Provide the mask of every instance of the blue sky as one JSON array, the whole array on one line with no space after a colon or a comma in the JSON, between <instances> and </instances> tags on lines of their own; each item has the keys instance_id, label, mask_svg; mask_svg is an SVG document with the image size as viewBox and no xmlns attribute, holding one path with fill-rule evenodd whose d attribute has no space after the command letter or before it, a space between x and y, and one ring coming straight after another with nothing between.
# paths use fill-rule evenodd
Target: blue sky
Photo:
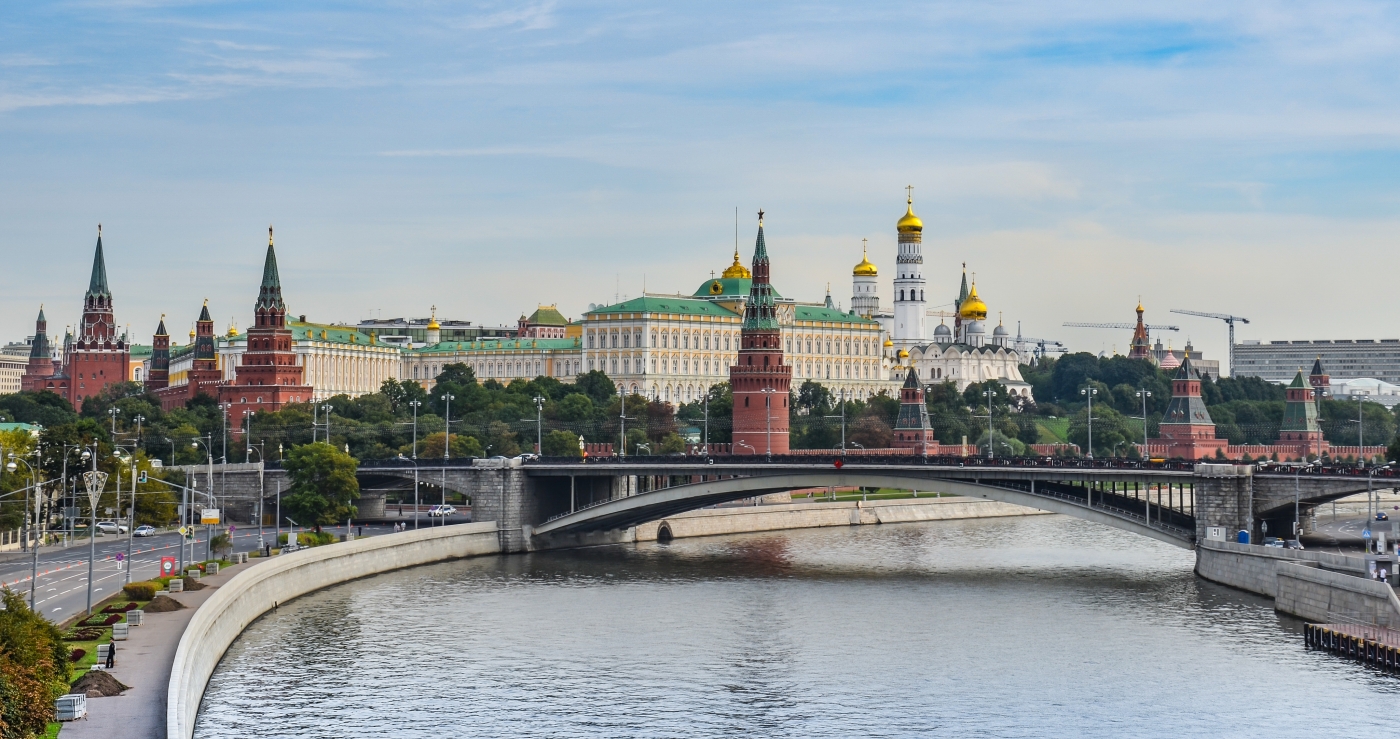
<instances>
[{"instance_id":1,"label":"blue sky","mask_svg":"<svg viewBox=\"0 0 1400 739\"><path fill-rule=\"evenodd\" d=\"M250 320L267 224L274 223L289 309L324 322L428 313L498 325L549 302L576 318L591 304L647 290L690 292L729 261L737 206L743 252L752 249L755 210L765 208L776 283L785 295L820 301L827 283L844 304L864 237L887 283L907 183L925 222L925 263L932 293L952 299L965 261L993 314L1081 350L1126 350L1127 334L1060 327L1062 321L1128 321L1140 293L1152 320L1175 323L1212 357L1224 352L1223 325L1165 313L1175 307L1248 315L1243 339L1399 337L1400 296L1392 287L1397 242L1400 10L1388 3L1061 2L676 4L431 2L307 4L102 0L13 5L0 20L0 339L25 336L41 301L58 329L77 320L97 224L103 222L118 316L145 343L162 312L179 332L207 298L220 325Z\"/></svg>"}]
</instances>

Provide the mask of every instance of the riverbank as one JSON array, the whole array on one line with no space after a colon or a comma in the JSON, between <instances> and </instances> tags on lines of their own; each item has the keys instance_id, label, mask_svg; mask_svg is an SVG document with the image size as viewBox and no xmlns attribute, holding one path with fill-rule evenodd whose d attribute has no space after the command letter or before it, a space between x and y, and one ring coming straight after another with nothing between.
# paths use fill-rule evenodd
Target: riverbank
<instances>
[{"instance_id":1,"label":"riverbank","mask_svg":"<svg viewBox=\"0 0 1400 739\"><path fill-rule=\"evenodd\" d=\"M842 500L819 502L774 503L749 506L707 508L679 514L636 526L634 541L651 541L706 536L824 527L954 520L1047 514L1049 512L993 501L963 497L929 497L880 500Z\"/></svg>"}]
</instances>

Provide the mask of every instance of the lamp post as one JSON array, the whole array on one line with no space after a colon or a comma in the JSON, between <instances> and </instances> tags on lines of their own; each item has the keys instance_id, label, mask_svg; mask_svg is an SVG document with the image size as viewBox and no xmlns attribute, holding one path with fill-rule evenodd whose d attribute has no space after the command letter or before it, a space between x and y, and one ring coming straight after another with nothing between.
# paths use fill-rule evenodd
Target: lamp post
<instances>
[{"instance_id":1,"label":"lamp post","mask_svg":"<svg viewBox=\"0 0 1400 739\"><path fill-rule=\"evenodd\" d=\"M334 409L332 405L328 404L324 404L320 406L324 420L325 430L324 438L325 443L330 443L331 421L330 417L331 413Z\"/></svg>"},{"instance_id":2,"label":"lamp post","mask_svg":"<svg viewBox=\"0 0 1400 739\"><path fill-rule=\"evenodd\" d=\"M120 409L115 407L108 410L108 414L111 418L111 434L113 443L116 443L116 431L115 424L116 416L121 413Z\"/></svg>"},{"instance_id":3,"label":"lamp post","mask_svg":"<svg viewBox=\"0 0 1400 739\"><path fill-rule=\"evenodd\" d=\"M703 400L704 426L704 433L702 447L702 454L708 459L708 406L709 390L707 389L704 395Z\"/></svg>"},{"instance_id":4,"label":"lamp post","mask_svg":"<svg viewBox=\"0 0 1400 739\"><path fill-rule=\"evenodd\" d=\"M619 415L620 425L620 442L618 454L619 459L624 458L626 449L625 444L625 387L619 383L618 390L620 405Z\"/></svg>"},{"instance_id":5,"label":"lamp post","mask_svg":"<svg viewBox=\"0 0 1400 739\"><path fill-rule=\"evenodd\" d=\"M197 449L201 445L205 447L207 458L207 481L209 488L209 497L212 504L216 501L213 495L213 469L212 450L210 446L212 439L206 435L204 440L195 437L190 446ZM186 489L182 497L185 502L183 507L184 513L181 519L188 519L188 530L193 533L193 524L190 507L191 502ZM185 555L185 541L193 539L192 535L182 539L180 558L181 573L183 573L187 563ZM191 558L195 552L191 542L190 547ZM182 521L182 529L186 522Z\"/></svg>"},{"instance_id":6,"label":"lamp post","mask_svg":"<svg viewBox=\"0 0 1400 739\"><path fill-rule=\"evenodd\" d=\"M416 458L406 460L401 453L397 458L402 461L409 461L413 464L414 468L414 530L418 530L419 508L419 467Z\"/></svg>"},{"instance_id":7,"label":"lamp post","mask_svg":"<svg viewBox=\"0 0 1400 739\"><path fill-rule=\"evenodd\" d=\"M251 451L251 423L256 411L244 409L243 413L244 419L242 428L243 428L245 447L245 464L249 464Z\"/></svg>"},{"instance_id":8,"label":"lamp post","mask_svg":"<svg viewBox=\"0 0 1400 739\"><path fill-rule=\"evenodd\" d=\"M1364 407L1364 396L1358 394L1353 396L1358 401L1358 452L1357 456L1360 463L1364 468L1366 462L1364 454L1364 417L1363 413Z\"/></svg>"},{"instance_id":9,"label":"lamp post","mask_svg":"<svg viewBox=\"0 0 1400 739\"><path fill-rule=\"evenodd\" d=\"M143 415L138 415L133 419L137 425L137 435L136 439L137 445L140 445L142 437L142 423L146 420Z\"/></svg>"},{"instance_id":10,"label":"lamp post","mask_svg":"<svg viewBox=\"0 0 1400 739\"><path fill-rule=\"evenodd\" d=\"M34 525L31 529L37 533L40 510L40 490L35 468L32 464L11 452L9 463L4 467L8 472L13 473L18 469L17 462L24 463L29 470L31 479L31 487L34 491ZM32 564L30 594L30 609L35 610L36 602L37 560L38 546L37 535L33 537L35 541L30 542L30 532L26 531L24 537L24 542L30 547L32 556ZM30 495L26 489L25 509L27 523L29 518L28 503ZM39 453L37 447L33 453Z\"/></svg>"},{"instance_id":11,"label":"lamp post","mask_svg":"<svg viewBox=\"0 0 1400 739\"><path fill-rule=\"evenodd\" d=\"M222 414L221 431L222 435L221 450L221 464L227 464L228 459L227 454L228 413L232 405L229 401L218 405L222 410Z\"/></svg>"},{"instance_id":12,"label":"lamp post","mask_svg":"<svg viewBox=\"0 0 1400 739\"><path fill-rule=\"evenodd\" d=\"M1086 397L1088 401L1087 411L1088 437L1088 441L1087 458L1093 460L1092 433L1092 399L1098 392L1097 388L1090 387L1080 388L1080 394Z\"/></svg>"},{"instance_id":13,"label":"lamp post","mask_svg":"<svg viewBox=\"0 0 1400 739\"><path fill-rule=\"evenodd\" d=\"M993 421L992 400L994 396L994 390L989 387L983 391L983 395L987 398L988 412L989 438L989 460L994 459L994 428Z\"/></svg>"},{"instance_id":14,"label":"lamp post","mask_svg":"<svg viewBox=\"0 0 1400 739\"><path fill-rule=\"evenodd\" d=\"M1300 534L1300 473L1302 469L1314 467L1314 463L1310 463L1295 466L1295 518L1293 526L1294 541L1298 541Z\"/></svg>"},{"instance_id":15,"label":"lamp post","mask_svg":"<svg viewBox=\"0 0 1400 739\"><path fill-rule=\"evenodd\" d=\"M1136 392L1137 397L1142 400L1143 424L1144 436L1143 449L1145 453L1148 435L1147 401L1153 394L1144 387Z\"/></svg>"},{"instance_id":16,"label":"lamp post","mask_svg":"<svg viewBox=\"0 0 1400 739\"><path fill-rule=\"evenodd\" d=\"M84 461L92 461L92 470L84 473L83 477L90 504L90 523L89 536L90 542L89 569L87 583L87 605L86 610L88 614L92 614L92 601L95 555L96 506L107 481L108 474L97 470L96 445L94 444L91 450L84 450L82 457Z\"/></svg>"},{"instance_id":17,"label":"lamp post","mask_svg":"<svg viewBox=\"0 0 1400 739\"><path fill-rule=\"evenodd\" d=\"M418 400L414 400L409 403L413 410L412 433L412 458L417 460L416 447L417 442L416 433L418 409L423 404Z\"/></svg>"},{"instance_id":18,"label":"lamp post","mask_svg":"<svg viewBox=\"0 0 1400 739\"><path fill-rule=\"evenodd\" d=\"M440 506L445 506L446 485L445 480L447 463L450 458L450 442L451 438L450 427L450 402L456 398L453 394L445 393L441 396L445 404L445 432L443 464L441 473ZM445 526L446 515L438 515L441 525ZM441 514L444 509L440 507L439 511Z\"/></svg>"},{"instance_id":19,"label":"lamp post","mask_svg":"<svg viewBox=\"0 0 1400 739\"><path fill-rule=\"evenodd\" d=\"M542 455L542 409L546 398L537 395L533 399L537 407L537 437L536 454Z\"/></svg>"},{"instance_id":20,"label":"lamp post","mask_svg":"<svg viewBox=\"0 0 1400 739\"><path fill-rule=\"evenodd\" d=\"M128 463L131 496L130 507L128 511L128 545L125 563L126 574L125 579L128 584L132 581L131 576L133 539L134 529L134 512L136 505L136 460L135 453L126 454L119 448L115 450L115 455L119 462L124 462ZM120 510L120 468L118 468L117 500L118 510ZM120 531L118 527L118 535Z\"/></svg>"}]
</instances>

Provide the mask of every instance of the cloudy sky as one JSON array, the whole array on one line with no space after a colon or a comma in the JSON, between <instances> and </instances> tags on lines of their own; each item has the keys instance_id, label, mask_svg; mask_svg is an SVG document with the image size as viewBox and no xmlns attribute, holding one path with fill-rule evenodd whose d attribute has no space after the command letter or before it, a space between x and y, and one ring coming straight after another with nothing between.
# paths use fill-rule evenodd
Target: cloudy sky
<instances>
[{"instance_id":1,"label":"cloudy sky","mask_svg":"<svg viewBox=\"0 0 1400 739\"><path fill-rule=\"evenodd\" d=\"M288 307L321 322L428 313L498 325L549 302L576 318L591 304L648 290L689 292L730 260L737 207L743 252L751 250L757 209L763 207L778 290L797 299L850 301L850 270L868 237L888 301L896 222L909 183L925 225L925 268L936 303L953 298L964 261L993 312L1028 335L1060 339L1081 350L1126 350L1128 333L1061 328L1062 321L1127 321L1140 294L1152 320L1173 322L1212 357L1226 348L1220 322L1166 314L1169 307L1247 315L1243 339L1400 337L1397 272L1400 6L1381 2L1179 2L707 3L329 3L96 1L10 4L0 23L0 340L21 339L41 302L58 331L79 317L98 222L102 222L118 316L144 344L162 312L181 333L206 296L220 325L250 322L268 223L274 224Z\"/></svg>"}]
</instances>

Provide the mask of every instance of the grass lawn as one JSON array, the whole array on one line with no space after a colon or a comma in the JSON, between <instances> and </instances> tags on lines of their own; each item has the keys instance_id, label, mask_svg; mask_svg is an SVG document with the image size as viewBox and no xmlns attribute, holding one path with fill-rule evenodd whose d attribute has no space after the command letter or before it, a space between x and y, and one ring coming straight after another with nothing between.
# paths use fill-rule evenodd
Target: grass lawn
<instances>
[{"instance_id":1,"label":"grass lawn","mask_svg":"<svg viewBox=\"0 0 1400 739\"><path fill-rule=\"evenodd\" d=\"M84 672L88 671L96 662L98 645L111 642L111 626L101 627L102 633L98 640L88 641L64 641L70 650L82 649L86 652L83 657L72 665L73 679L77 679ZM94 615L100 614L101 609L111 605L124 606L132 601L124 596L119 596L102 603L94 608ZM120 657L123 645L118 645L118 656ZM124 614L120 622L127 621ZM75 623L71 628L78 628Z\"/></svg>"},{"instance_id":2,"label":"grass lawn","mask_svg":"<svg viewBox=\"0 0 1400 739\"><path fill-rule=\"evenodd\" d=\"M47 727L42 739L56 739L59 735L62 725L61 723L55 722L50 722Z\"/></svg>"},{"instance_id":3,"label":"grass lawn","mask_svg":"<svg viewBox=\"0 0 1400 739\"><path fill-rule=\"evenodd\" d=\"M1068 443L1069 418L1043 418L1037 419L1037 425L1040 431L1039 443Z\"/></svg>"}]
</instances>

